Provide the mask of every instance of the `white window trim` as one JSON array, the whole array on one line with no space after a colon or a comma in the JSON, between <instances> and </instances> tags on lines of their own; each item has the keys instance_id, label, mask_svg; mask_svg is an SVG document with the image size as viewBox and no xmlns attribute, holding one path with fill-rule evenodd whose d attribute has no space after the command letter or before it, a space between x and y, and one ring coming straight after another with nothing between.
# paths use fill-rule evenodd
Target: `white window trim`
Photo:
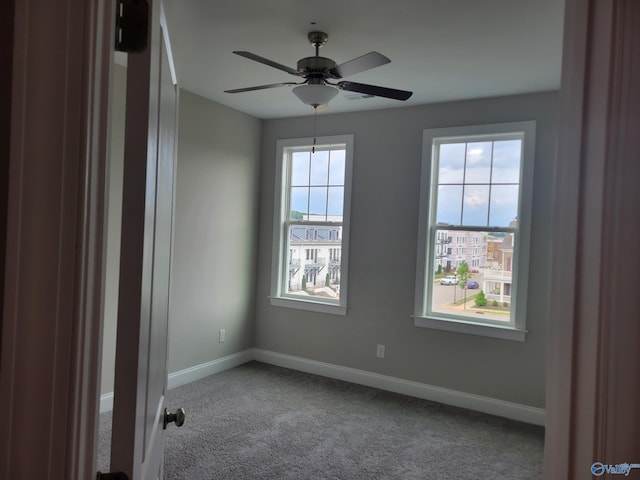
<instances>
[{"instance_id":1,"label":"white window trim","mask_svg":"<svg viewBox=\"0 0 640 480\"><path fill-rule=\"evenodd\" d=\"M287 236L284 219L287 214L286 195L286 188L288 184L288 179L285 174L285 150L290 148L310 146L314 144L314 138L287 139L278 141L276 147L276 161L272 259L271 291L270 302L272 306L291 308L338 315L347 315L349 241L350 229L350 213L352 180L354 135L318 136L315 142L318 146L345 144L345 167L342 233L340 288L340 297L338 301L328 299L320 300L283 294L283 277L286 267L286 254Z\"/></svg>"},{"instance_id":2,"label":"white window trim","mask_svg":"<svg viewBox=\"0 0 640 480\"><path fill-rule=\"evenodd\" d=\"M530 258L530 246L534 164L535 158L535 121L506 123L444 128L428 129L423 131L423 143L420 200L416 284L414 312L414 326L524 342L526 335L527 296ZM520 197L518 217L518 234L514 267L516 274L512 295L517 297L513 319L509 324L498 324L473 320L460 316L447 315L434 312L427 314L427 306L430 301L430 289L426 289L427 281L431 281L431 260L426 256L431 250L429 243L429 219L437 192L433 189L432 157L434 152L433 142L435 139L459 137L462 142L475 135L499 135L514 132L524 132L522 164L520 171Z\"/></svg>"}]
</instances>

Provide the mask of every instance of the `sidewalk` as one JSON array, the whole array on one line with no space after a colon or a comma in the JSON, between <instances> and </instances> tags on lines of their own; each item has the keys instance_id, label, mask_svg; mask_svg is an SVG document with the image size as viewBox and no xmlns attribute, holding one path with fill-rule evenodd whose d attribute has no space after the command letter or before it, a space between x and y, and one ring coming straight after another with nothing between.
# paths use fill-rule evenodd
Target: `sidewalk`
<instances>
[{"instance_id":1,"label":"sidewalk","mask_svg":"<svg viewBox=\"0 0 640 480\"><path fill-rule=\"evenodd\" d=\"M448 303L440 306L444 309L459 312L465 312L469 314L475 314L473 313L495 317L499 320L502 320L510 315L510 309L498 310L494 309L497 307L478 307L475 303L475 297L478 293L467 294L467 301L459 304ZM464 293L462 293L462 297L464 297Z\"/></svg>"}]
</instances>

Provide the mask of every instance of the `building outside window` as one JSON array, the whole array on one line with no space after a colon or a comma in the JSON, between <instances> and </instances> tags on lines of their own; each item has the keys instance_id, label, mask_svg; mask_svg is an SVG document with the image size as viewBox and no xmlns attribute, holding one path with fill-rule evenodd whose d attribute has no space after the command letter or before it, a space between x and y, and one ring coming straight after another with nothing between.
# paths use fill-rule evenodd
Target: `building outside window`
<instances>
[{"instance_id":1,"label":"building outside window","mask_svg":"<svg viewBox=\"0 0 640 480\"><path fill-rule=\"evenodd\" d=\"M419 259L416 286L415 325L518 340L525 339L526 302L535 130L535 121L517 123L425 130L424 135L420 215Z\"/></svg>"},{"instance_id":2,"label":"building outside window","mask_svg":"<svg viewBox=\"0 0 640 480\"><path fill-rule=\"evenodd\" d=\"M278 142L274 226L274 269L272 273L272 286L271 305L340 314L346 314L346 291L349 226L349 216L353 136L318 137L315 147L311 139L283 140Z\"/></svg>"}]
</instances>

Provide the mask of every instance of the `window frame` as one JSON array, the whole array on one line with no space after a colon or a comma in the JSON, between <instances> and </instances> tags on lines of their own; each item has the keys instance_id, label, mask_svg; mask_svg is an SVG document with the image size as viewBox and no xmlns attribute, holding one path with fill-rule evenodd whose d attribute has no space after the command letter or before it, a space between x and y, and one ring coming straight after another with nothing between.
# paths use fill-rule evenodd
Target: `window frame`
<instances>
[{"instance_id":1,"label":"window frame","mask_svg":"<svg viewBox=\"0 0 640 480\"><path fill-rule=\"evenodd\" d=\"M527 299L530 256L531 223L535 153L535 121L518 122L425 129L423 134L417 263L414 314L414 326L519 341L524 341L527 333L526 326ZM475 319L465 316L433 312L431 306L435 250L437 245L436 232L431 236L431 229L438 230L435 222L438 173L434 161L436 142L455 140L469 143L482 140L494 140L513 134L522 134L522 152L520 169L519 188L518 223L514 246L512 296L516 298L514 309L511 314L509 323L498 321ZM446 227L439 230L462 231L479 231L486 232L511 230L507 227L500 227L460 225L452 228Z\"/></svg>"},{"instance_id":2,"label":"window frame","mask_svg":"<svg viewBox=\"0 0 640 480\"><path fill-rule=\"evenodd\" d=\"M271 306L300 309L309 311L339 315L346 315L347 309L349 244L354 135L335 135L312 138L284 139L277 141L276 152L273 235L271 289L270 302ZM289 197L291 152L306 148L319 148L344 145L345 150L344 192L340 256L340 295L338 300L312 298L286 293L285 284L288 267L287 263L289 246L287 228L290 223L289 216ZM310 221L309 225L336 225L336 222L326 222Z\"/></svg>"}]
</instances>

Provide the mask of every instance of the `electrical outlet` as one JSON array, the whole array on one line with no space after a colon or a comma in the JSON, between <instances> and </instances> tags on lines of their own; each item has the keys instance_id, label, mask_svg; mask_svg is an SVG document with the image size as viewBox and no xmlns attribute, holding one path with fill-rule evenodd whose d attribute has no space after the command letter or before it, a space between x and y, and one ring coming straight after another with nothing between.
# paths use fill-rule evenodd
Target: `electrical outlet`
<instances>
[{"instance_id":1,"label":"electrical outlet","mask_svg":"<svg viewBox=\"0 0 640 480\"><path fill-rule=\"evenodd\" d=\"M220 330L219 331L219 343L223 343L225 341L226 335L226 329L222 329Z\"/></svg>"},{"instance_id":2,"label":"electrical outlet","mask_svg":"<svg viewBox=\"0 0 640 480\"><path fill-rule=\"evenodd\" d=\"M384 358L385 356L385 345L378 344L377 347L377 357L380 358Z\"/></svg>"}]
</instances>

